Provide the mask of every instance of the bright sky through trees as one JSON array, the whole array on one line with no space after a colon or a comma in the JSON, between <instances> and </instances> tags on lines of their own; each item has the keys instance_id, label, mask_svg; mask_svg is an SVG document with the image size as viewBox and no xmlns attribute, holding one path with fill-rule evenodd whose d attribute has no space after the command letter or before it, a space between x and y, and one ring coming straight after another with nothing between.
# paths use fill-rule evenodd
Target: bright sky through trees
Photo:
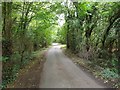
<instances>
[{"instance_id":1,"label":"bright sky through trees","mask_svg":"<svg viewBox=\"0 0 120 90\"><path fill-rule=\"evenodd\" d=\"M64 25L63 24L65 23L64 15L65 16L64 14L60 14L59 16L58 14L58 24L60 27Z\"/></svg>"}]
</instances>

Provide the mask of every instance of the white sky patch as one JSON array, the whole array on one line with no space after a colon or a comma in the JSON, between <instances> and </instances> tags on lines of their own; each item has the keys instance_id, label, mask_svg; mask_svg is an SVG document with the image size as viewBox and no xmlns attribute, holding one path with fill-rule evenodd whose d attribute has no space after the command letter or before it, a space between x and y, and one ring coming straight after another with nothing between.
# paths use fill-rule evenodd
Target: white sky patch
<instances>
[{"instance_id":1,"label":"white sky patch","mask_svg":"<svg viewBox=\"0 0 120 90\"><path fill-rule=\"evenodd\" d=\"M65 22L65 15L63 14L57 15L58 17L58 24L61 28Z\"/></svg>"}]
</instances>

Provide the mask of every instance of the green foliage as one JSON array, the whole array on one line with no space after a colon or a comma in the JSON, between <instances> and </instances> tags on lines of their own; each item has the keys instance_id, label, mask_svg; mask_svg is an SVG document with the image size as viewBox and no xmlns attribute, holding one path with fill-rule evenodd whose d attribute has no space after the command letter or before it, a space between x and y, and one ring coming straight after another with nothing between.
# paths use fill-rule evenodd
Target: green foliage
<instances>
[{"instance_id":1,"label":"green foliage","mask_svg":"<svg viewBox=\"0 0 120 90\"><path fill-rule=\"evenodd\" d=\"M5 62L10 59L7 57L1 57L1 59L0 60L3 62Z\"/></svg>"},{"instance_id":2,"label":"green foliage","mask_svg":"<svg viewBox=\"0 0 120 90\"><path fill-rule=\"evenodd\" d=\"M67 31L66 33L67 29L66 31L66 25L63 25L62 27L58 29L56 36L57 35L55 42L56 41L60 43L65 44L66 44L66 37Z\"/></svg>"},{"instance_id":3,"label":"green foliage","mask_svg":"<svg viewBox=\"0 0 120 90\"><path fill-rule=\"evenodd\" d=\"M53 32L51 27L55 25L57 22L56 13L53 11L51 11L53 4L48 2L46 3L42 2L13 2L9 3L5 2L3 4L2 2L3 22L3 37L2 35L3 41L2 39L3 45L3 54L2 58L3 64L3 78L2 82L3 86L7 86L6 85L14 80L15 80L17 74L21 68L25 68L23 67L34 58L33 52L37 50L48 46L52 43L53 40L52 35L55 33ZM11 9L11 10L8 9L12 8Z\"/></svg>"},{"instance_id":4,"label":"green foliage","mask_svg":"<svg viewBox=\"0 0 120 90\"><path fill-rule=\"evenodd\" d=\"M111 78L118 78L118 72L119 72L118 68L120 68L119 65L119 51L120 44L118 44L120 41L118 38L119 34L119 30L118 29L120 26L119 21L120 17L119 12L120 14L120 8L119 10L120 4L120 3L114 2L107 3L91 2L72 2L71 0L70 4L71 3L69 7L69 3L66 1L65 11L66 10L67 10L65 13L65 20L66 20L65 24L67 28L63 29L63 31L66 31L66 40L67 48L76 53L81 56L88 60L90 60L91 64L94 68L95 65L101 66L99 67L106 68L102 71L102 75L106 78L108 79Z\"/></svg>"},{"instance_id":5,"label":"green foliage","mask_svg":"<svg viewBox=\"0 0 120 90\"><path fill-rule=\"evenodd\" d=\"M101 72L101 73L103 77L107 79L111 78L114 79L112 78L117 78L118 80L119 76L119 75L112 70L113 69L107 68L105 69Z\"/></svg>"}]
</instances>

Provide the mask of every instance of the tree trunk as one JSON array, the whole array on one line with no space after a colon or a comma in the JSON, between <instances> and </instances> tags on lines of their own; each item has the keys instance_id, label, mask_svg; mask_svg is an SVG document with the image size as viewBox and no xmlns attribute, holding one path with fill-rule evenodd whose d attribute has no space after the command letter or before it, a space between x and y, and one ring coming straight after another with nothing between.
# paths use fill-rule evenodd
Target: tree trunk
<instances>
[{"instance_id":1,"label":"tree trunk","mask_svg":"<svg viewBox=\"0 0 120 90\"><path fill-rule=\"evenodd\" d=\"M11 24L12 20L12 15L11 17L12 9L12 2L4 2L3 5L3 19L4 19L3 24L3 28L2 32L3 34L3 41L2 42L3 46L2 44L3 50L3 56L5 56L10 57L12 54L12 22Z\"/></svg>"}]
</instances>

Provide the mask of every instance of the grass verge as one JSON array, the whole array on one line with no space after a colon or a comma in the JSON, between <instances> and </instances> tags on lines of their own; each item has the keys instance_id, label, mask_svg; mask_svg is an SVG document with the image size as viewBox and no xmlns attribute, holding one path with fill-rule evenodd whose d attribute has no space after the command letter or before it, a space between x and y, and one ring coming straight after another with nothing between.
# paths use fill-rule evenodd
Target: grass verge
<instances>
[{"instance_id":1,"label":"grass verge","mask_svg":"<svg viewBox=\"0 0 120 90\"><path fill-rule=\"evenodd\" d=\"M40 76L42 71L45 60L45 56L48 49L49 48L46 48L39 50L33 53L34 57L24 68L20 69L19 73L17 73L17 77L15 81L7 85L7 88L39 88L40 81L40 77L42 76Z\"/></svg>"},{"instance_id":2,"label":"grass verge","mask_svg":"<svg viewBox=\"0 0 120 90\"><path fill-rule=\"evenodd\" d=\"M76 65L80 67L84 70L90 73L92 74L90 75L93 75L95 79L99 80L101 83L105 83L106 86L112 88L119 88L120 82L119 84L118 80L114 80L113 78L109 79L104 78L104 77L101 73L104 69L103 68L96 65L94 65L88 60L83 59L79 57L75 54L73 54L70 50L66 49L65 45L63 48L62 46L63 53L70 58L71 58L71 59Z\"/></svg>"}]
</instances>

